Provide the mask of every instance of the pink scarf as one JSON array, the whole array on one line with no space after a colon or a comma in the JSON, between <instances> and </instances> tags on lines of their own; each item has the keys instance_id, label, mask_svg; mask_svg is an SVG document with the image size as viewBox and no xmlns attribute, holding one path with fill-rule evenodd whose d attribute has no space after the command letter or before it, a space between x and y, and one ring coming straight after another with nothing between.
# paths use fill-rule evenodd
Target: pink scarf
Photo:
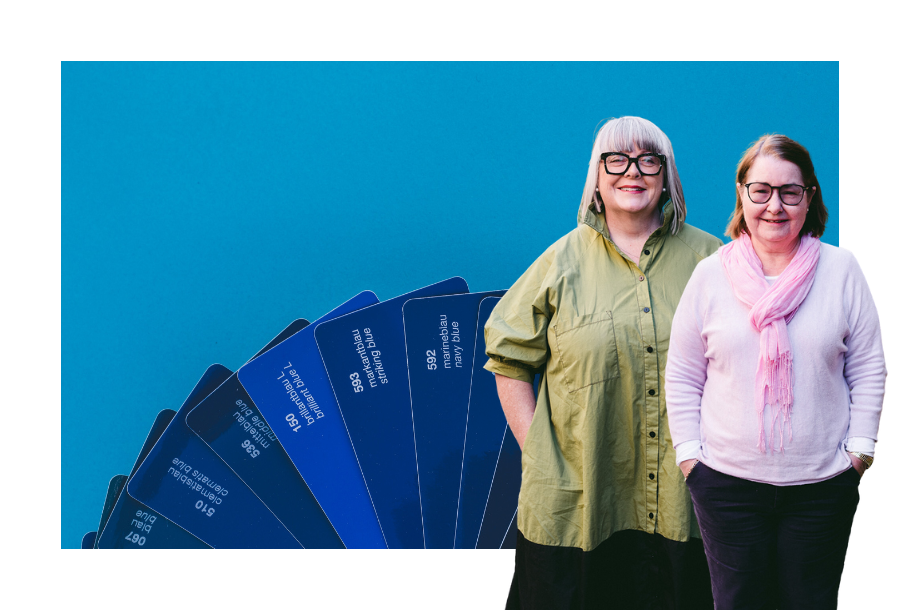
<instances>
[{"instance_id":1,"label":"pink scarf","mask_svg":"<svg viewBox=\"0 0 900 610\"><path fill-rule=\"evenodd\" d=\"M812 286L820 253L820 239L806 235L802 237L797 251L788 266L770 287L765 279L761 263L747 234L742 232L740 238L719 249L719 255L735 296L750 308L750 323L760 334L760 351L755 382L755 404L759 425L758 449L765 454L764 409L767 404L773 408L771 440L774 450L774 428L778 415L782 416L779 449L783 452L784 427L787 423L791 437L790 419L793 400L793 377L791 348L787 327Z\"/></svg>"}]
</instances>

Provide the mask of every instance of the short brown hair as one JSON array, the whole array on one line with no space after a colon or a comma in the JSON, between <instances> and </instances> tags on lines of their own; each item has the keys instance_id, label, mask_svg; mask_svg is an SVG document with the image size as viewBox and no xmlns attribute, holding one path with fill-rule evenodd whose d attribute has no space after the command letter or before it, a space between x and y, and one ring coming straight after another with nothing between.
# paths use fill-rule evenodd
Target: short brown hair
<instances>
[{"instance_id":1,"label":"short brown hair","mask_svg":"<svg viewBox=\"0 0 900 610\"><path fill-rule=\"evenodd\" d=\"M821 187L816 176L813 164L807 149L797 142L781 134L767 134L755 141L744 153L737 167L736 178L736 207L724 234L736 240L742 232L750 233L744 220L741 188L752 165L759 156L769 156L792 163L799 168L806 187L814 186L815 190L810 200L808 214L800 232L800 236L808 234L814 237L820 237L824 233L828 215L828 211L824 204Z\"/></svg>"}]
</instances>

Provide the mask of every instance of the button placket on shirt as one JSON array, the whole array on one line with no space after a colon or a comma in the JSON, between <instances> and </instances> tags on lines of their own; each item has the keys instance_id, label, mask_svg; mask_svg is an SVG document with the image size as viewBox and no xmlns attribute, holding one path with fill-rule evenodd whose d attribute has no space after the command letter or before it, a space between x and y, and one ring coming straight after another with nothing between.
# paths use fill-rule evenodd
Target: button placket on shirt
<instances>
[{"instance_id":1,"label":"button placket on shirt","mask_svg":"<svg viewBox=\"0 0 900 610\"><path fill-rule=\"evenodd\" d=\"M639 303L643 313L638 317L645 348L643 353L644 375L644 406L643 413L646 473L645 471L646 491L645 496L648 527L652 532L656 530L656 519L658 511L658 496L659 480L658 476L659 452L659 386L660 382L659 375L655 327L652 314L649 283L650 248L644 247L635 283Z\"/></svg>"}]
</instances>

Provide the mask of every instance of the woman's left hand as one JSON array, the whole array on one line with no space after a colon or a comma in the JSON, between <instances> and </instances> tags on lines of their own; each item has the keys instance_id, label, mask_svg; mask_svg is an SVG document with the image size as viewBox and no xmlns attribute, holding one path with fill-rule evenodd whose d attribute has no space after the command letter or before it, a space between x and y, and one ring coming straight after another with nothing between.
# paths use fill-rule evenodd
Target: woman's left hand
<instances>
[{"instance_id":1,"label":"woman's left hand","mask_svg":"<svg viewBox=\"0 0 900 610\"><path fill-rule=\"evenodd\" d=\"M854 455L848 452L848 455L851 461L853 467L858 473L861 478L866 470L866 465L861 459Z\"/></svg>"},{"instance_id":2,"label":"woman's left hand","mask_svg":"<svg viewBox=\"0 0 900 610\"><path fill-rule=\"evenodd\" d=\"M679 466L686 480L692 470L700 460L696 458L682 461Z\"/></svg>"}]
</instances>

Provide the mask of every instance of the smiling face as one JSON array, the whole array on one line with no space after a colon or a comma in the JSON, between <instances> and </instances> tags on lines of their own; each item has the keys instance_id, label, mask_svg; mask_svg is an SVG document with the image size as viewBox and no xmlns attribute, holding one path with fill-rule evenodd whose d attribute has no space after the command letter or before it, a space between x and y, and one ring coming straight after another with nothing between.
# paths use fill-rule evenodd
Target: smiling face
<instances>
[{"instance_id":1,"label":"smiling face","mask_svg":"<svg viewBox=\"0 0 900 610\"><path fill-rule=\"evenodd\" d=\"M789 252L796 247L809 207L811 191L806 192L798 205L788 206L783 204L777 190L773 190L771 197L767 203L761 204L752 202L748 197L746 187L740 185L742 201L743 216L754 246L758 252L760 248L770 252ZM781 186L787 184L795 184L805 186L801 171L796 164L771 156L764 155L757 158L747 173L744 183L765 182L772 186Z\"/></svg>"},{"instance_id":2,"label":"smiling face","mask_svg":"<svg viewBox=\"0 0 900 610\"><path fill-rule=\"evenodd\" d=\"M599 167L598 185L600 196L607 214L618 214L623 213L640 216L654 214L662 192L665 178L665 171L664 167L656 176L645 176L640 173L636 163L631 163L625 174L619 175L608 174L602 162ZM627 153L629 157L636 157L641 154L652 152L634 146L631 150L615 151Z\"/></svg>"}]
</instances>

